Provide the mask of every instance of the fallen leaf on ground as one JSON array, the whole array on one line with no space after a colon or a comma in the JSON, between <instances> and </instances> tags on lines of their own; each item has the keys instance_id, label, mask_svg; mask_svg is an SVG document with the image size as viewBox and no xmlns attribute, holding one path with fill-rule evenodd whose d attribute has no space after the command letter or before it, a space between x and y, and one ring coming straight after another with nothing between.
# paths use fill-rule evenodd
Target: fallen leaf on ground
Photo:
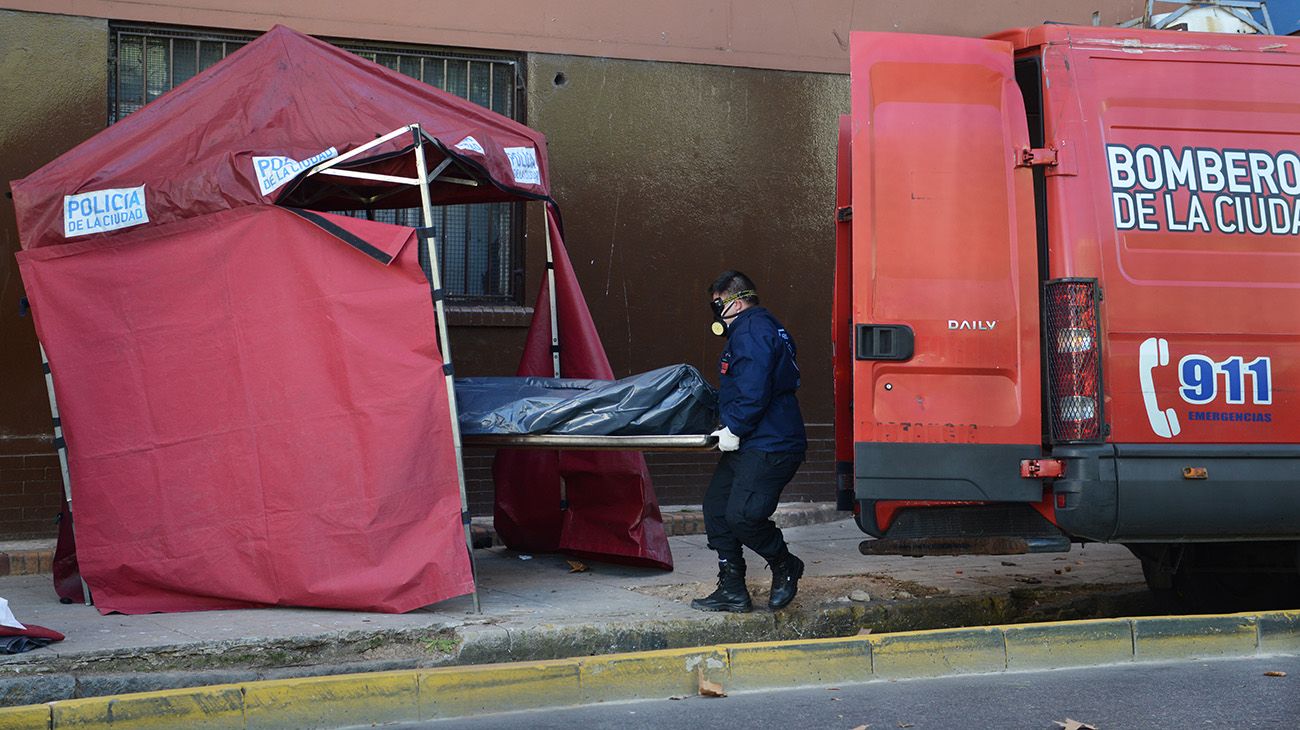
<instances>
[{"instance_id":1,"label":"fallen leaf on ground","mask_svg":"<svg viewBox=\"0 0 1300 730\"><path fill-rule=\"evenodd\" d=\"M567 560L567 562L570 567L570 573L580 573L589 571L589 567L585 564L579 561L571 560Z\"/></svg>"},{"instance_id":2,"label":"fallen leaf on ground","mask_svg":"<svg viewBox=\"0 0 1300 730\"><path fill-rule=\"evenodd\" d=\"M913 723L905 723L900 721L897 724L899 728L909 728L913 727Z\"/></svg>"},{"instance_id":3,"label":"fallen leaf on ground","mask_svg":"<svg viewBox=\"0 0 1300 730\"><path fill-rule=\"evenodd\" d=\"M956 570L955 573L956 575L960 575L964 573L963 572L962 570Z\"/></svg>"},{"instance_id":4,"label":"fallen leaf on ground","mask_svg":"<svg viewBox=\"0 0 1300 730\"><path fill-rule=\"evenodd\" d=\"M1056 725L1065 730L1097 730L1096 726L1071 719L1067 717L1064 721L1054 721Z\"/></svg>"},{"instance_id":5,"label":"fallen leaf on ground","mask_svg":"<svg viewBox=\"0 0 1300 730\"><path fill-rule=\"evenodd\" d=\"M1035 577L1027 576L1017 576L1015 579L1016 581L1028 584L1040 584L1041 580Z\"/></svg>"},{"instance_id":6,"label":"fallen leaf on ground","mask_svg":"<svg viewBox=\"0 0 1300 730\"><path fill-rule=\"evenodd\" d=\"M830 701L841 701L841 698L836 697L832 697L831 696Z\"/></svg>"},{"instance_id":7,"label":"fallen leaf on ground","mask_svg":"<svg viewBox=\"0 0 1300 730\"><path fill-rule=\"evenodd\" d=\"M870 726L866 724L865 724L854 727L850 730L867 730Z\"/></svg>"},{"instance_id":8,"label":"fallen leaf on ground","mask_svg":"<svg viewBox=\"0 0 1300 730\"><path fill-rule=\"evenodd\" d=\"M1274 677L1286 677L1287 673L1283 671L1266 671L1263 676Z\"/></svg>"},{"instance_id":9,"label":"fallen leaf on ground","mask_svg":"<svg viewBox=\"0 0 1300 730\"><path fill-rule=\"evenodd\" d=\"M702 667L697 670L699 695L709 697L726 697L727 695L720 684L711 681L704 678Z\"/></svg>"},{"instance_id":10,"label":"fallen leaf on ground","mask_svg":"<svg viewBox=\"0 0 1300 730\"><path fill-rule=\"evenodd\" d=\"M829 687L825 689L828 691L838 691L841 689L838 687Z\"/></svg>"},{"instance_id":11,"label":"fallen leaf on ground","mask_svg":"<svg viewBox=\"0 0 1300 730\"><path fill-rule=\"evenodd\" d=\"M677 695L673 695L668 698L668 699L676 701L678 701L686 699L686 697L685 696Z\"/></svg>"},{"instance_id":12,"label":"fallen leaf on ground","mask_svg":"<svg viewBox=\"0 0 1300 730\"><path fill-rule=\"evenodd\" d=\"M1063 573L1062 569L1057 568L1059 569L1054 569L1054 573L1057 575L1061 575Z\"/></svg>"},{"instance_id":13,"label":"fallen leaf on ground","mask_svg":"<svg viewBox=\"0 0 1300 730\"><path fill-rule=\"evenodd\" d=\"M1013 567L1017 565L1015 562L1003 560L1000 565L1004 566Z\"/></svg>"}]
</instances>

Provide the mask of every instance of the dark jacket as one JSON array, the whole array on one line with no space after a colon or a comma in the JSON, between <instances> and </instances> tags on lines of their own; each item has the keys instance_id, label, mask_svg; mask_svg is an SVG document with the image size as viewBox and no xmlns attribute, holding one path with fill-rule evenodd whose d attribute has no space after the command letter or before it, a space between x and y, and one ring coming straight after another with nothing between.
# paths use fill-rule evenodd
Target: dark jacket
<instances>
[{"instance_id":1,"label":"dark jacket","mask_svg":"<svg viewBox=\"0 0 1300 730\"><path fill-rule=\"evenodd\" d=\"M795 393L800 384L800 374L796 359L796 345L791 336L765 307L751 307L740 313L729 326L727 345L719 361L720 384L719 403L722 423L741 439L740 451L757 450L769 452L805 452L807 445L804 425Z\"/></svg>"}]
</instances>

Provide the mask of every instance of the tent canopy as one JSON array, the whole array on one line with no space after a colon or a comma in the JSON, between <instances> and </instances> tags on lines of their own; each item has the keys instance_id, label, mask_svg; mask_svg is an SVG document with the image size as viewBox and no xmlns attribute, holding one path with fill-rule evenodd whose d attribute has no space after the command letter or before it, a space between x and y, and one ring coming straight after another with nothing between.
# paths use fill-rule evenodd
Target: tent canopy
<instances>
[{"instance_id":1,"label":"tent canopy","mask_svg":"<svg viewBox=\"0 0 1300 730\"><path fill-rule=\"evenodd\" d=\"M282 26L278 26L227 58L12 185L22 247L30 249L63 244L147 224L158 225L246 205L275 203L321 210L410 207L418 204L418 192L410 186L323 175L303 176L303 171L415 122L435 142L426 148L431 168L450 157L449 182L434 182L431 193L438 204L543 199L549 196L545 139L542 134L476 104ZM411 135L400 135L338 167L414 178Z\"/></svg>"}]
</instances>

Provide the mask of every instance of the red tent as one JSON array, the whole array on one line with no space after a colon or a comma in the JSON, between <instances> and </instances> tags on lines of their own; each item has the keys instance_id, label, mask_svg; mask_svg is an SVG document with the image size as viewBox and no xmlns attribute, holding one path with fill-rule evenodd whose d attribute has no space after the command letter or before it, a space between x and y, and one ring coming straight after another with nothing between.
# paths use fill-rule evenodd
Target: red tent
<instances>
[{"instance_id":1,"label":"red tent","mask_svg":"<svg viewBox=\"0 0 1300 730\"><path fill-rule=\"evenodd\" d=\"M418 230L312 211L411 206L421 201L420 174L434 204L537 199L552 216L544 136L497 114L286 28L279 26L218 64L12 186L22 242L19 264L50 366L67 453L81 570L101 611L142 612L275 604L404 611L474 590L463 536L464 498L444 359L429 284L418 263ZM643 459L606 453L583 461L581 470L603 481L605 498L569 502L584 532L580 539L554 539L564 528L558 501L536 501L534 488L560 481L568 456L540 474L498 468L498 505L525 504L543 518L515 538L623 560L669 565L670 559ZM557 325L564 376L609 375L609 367L553 224ZM551 350L549 307L540 304L521 369Z\"/></svg>"}]
</instances>

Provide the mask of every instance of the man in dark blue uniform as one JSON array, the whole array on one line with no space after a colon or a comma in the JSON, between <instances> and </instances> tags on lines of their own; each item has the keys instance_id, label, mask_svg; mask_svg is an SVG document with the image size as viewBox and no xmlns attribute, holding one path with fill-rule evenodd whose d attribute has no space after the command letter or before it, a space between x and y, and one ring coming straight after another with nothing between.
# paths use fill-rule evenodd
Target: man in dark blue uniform
<instances>
[{"instance_id":1,"label":"man in dark blue uniform","mask_svg":"<svg viewBox=\"0 0 1300 730\"><path fill-rule=\"evenodd\" d=\"M796 395L800 380L794 340L768 310L760 305L753 281L738 271L726 271L710 286L709 293L714 313L714 333L727 336L727 345L719 361L721 427L716 433L722 455L704 498L703 509L709 547L719 554L719 587L709 596L691 601L698 610L744 612L752 610L752 602L746 586L743 547L748 547L766 560L773 574L769 608L783 609L795 596L805 564L789 552L781 532L771 520L782 491L806 456L806 434Z\"/></svg>"}]
</instances>

